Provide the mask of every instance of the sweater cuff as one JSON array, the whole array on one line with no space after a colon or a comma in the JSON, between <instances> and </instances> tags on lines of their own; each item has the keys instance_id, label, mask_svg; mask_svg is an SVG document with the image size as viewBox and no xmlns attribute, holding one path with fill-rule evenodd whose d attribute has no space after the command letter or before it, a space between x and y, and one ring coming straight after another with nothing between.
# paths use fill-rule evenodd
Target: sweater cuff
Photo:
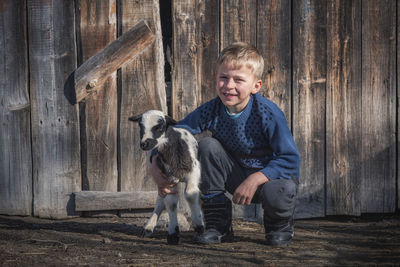
<instances>
[{"instance_id":1,"label":"sweater cuff","mask_svg":"<svg viewBox=\"0 0 400 267\"><path fill-rule=\"evenodd\" d=\"M152 157L157 154L157 150L153 149L151 152L150 159L150 163L152 163Z\"/></svg>"},{"instance_id":2,"label":"sweater cuff","mask_svg":"<svg viewBox=\"0 0 400 267\"><path fill-rule=\"evenodd\" d=\"M261 172L270 180L274 180L280 178L279 175L279 173L274 169L270 167L267 167L261 170Z\"/></svg>"}]
</instances>

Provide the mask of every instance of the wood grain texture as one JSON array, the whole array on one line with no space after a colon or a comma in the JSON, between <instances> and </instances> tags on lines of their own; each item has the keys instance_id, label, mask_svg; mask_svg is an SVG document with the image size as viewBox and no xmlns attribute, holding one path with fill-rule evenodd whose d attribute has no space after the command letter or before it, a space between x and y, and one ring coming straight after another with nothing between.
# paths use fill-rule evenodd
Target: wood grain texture
<instances>
[{"instance_id":1,"label":"wood grain texture","mask_svg":"<svg viewBox=\"0 0 400 267\"><path fill-rule=\"evenodd\" d=\"M327 197L327 215L360 215L361 209L361 145L362 141L361 128L361 53L361 0L337 0L329 2L327 12L327 64L327 108L326 151L327 181L326 185Z\"/></svg>"},{"instance_id":2,"label":"wood grain texture","mask_svg":"<svg viewBox=\"0 0 400 267\"><path fill-rule=\"evenodd\" d=\"M81 107L81 134L82 152L84 160L82 166L82 180L83 190L102 191L117 191L118 180L117 159L117 90L116 71L107 78L105 83L99 86L99 90L87 97ZM117 24L116 13L116 0L103 1L101 0L78 0L77 5L79 27L77 44L79 44L78 49L80 62L84 62L89 58L104 49L108 44L116 39Z\"/></svg>"},{"instance_id":3,"label":"wood grain texture","mask_svg":"<svg viewBox=\"0 0 400 267\"><path fill-rule=\"evenodd\" d=\"M315 0L301 0L293 2L293 116L292 120L294 121L293 133L302 159L300 177L300 182L296 214L296 218L313 217L325 216L325 199L324 195L325 177L324 163L325 157L325 108L326 86L326 2Z\"/></svg>"},{"instance_id":4,"label":"wood grain texture","mask_svg":"<svg viewBox=\"0 0 400 267\"><path fill-rule=\"evenodd\" d=\"M85 61L74 73L74 85L76 98L76 102L71 96L71 103L79 102L90 94L94 93L99 90L101 85L105 82L110 75L123 65L137 56L152 44L154 40L154 36L144 21L138 20L135 24L131 25L129 29L125 29L125 34L120 37L109 45L103 50Z\"/></svg>"},{"instance_id":5,"label":"wood grain texture","mask_svg":"<svg viewBox=\"0 0 400 267\"><path fill-rule=\"evenodd\" d=\"M30 103L28 91L28 69L26 27L26 1L3 0L1 4L0 17L0 129L0 214L15 215L31 215L32 209L32 166L31 145L30 122Z\"/></svg>"},{"instance_id":6,"label":"wood grain texture","mask_svg":"<svg viewBox=\"0 0 400 267\"><path fill-rule=\"evenodd\" d=\"M167 112L164 76L164 61L159 10L159 4L157 0L135 1L124 0L119 2L119 18L121 22L121 33L124 33L140 20L146 20L156 39L152 46L139 56L121 69L120 122L120 155L121 191L143 191L154 190L155 186L153 182L149 169L149 153L141 150L139 146L140 142L139 126L132 122L128 121L129 117L140 114L150 109L157 109Z\"/></svg>"},{"instance_id":7,"label":"wood grain texture","mask_svg":"<svg viewBox=\"0 0 400 267\"><path fill-rule=\"evenodd\" d=\"M396 75L397 83L397 100L400 94L400 89L398 85L400 84L400 53L398 52L399 48L400 32L400 20L398 19L397 20L397 42L396 46L397 56L397 71ZM397 210L400 210L400 174L399 170L400 166L400 146L399 135L397 134L396 138L397 146L397 178L396 176L397 184ZM399 106L397 103L396 114L397 112L397 132L398 134L400 130L400 116L398 115L400 111ZM397 19L400 15L400 8L397 8Z\"/></svg>"},{"instance_id":8,"label":"wood grain texture","mask_svg":"<svg viewBox=\"0 0 400 267\"><path fill-rule=\"evenodd\" d=\"M257 16L257 46L264 59L263 88L261 92L265 97L271 100L279 106L284 113L290 126L291 116L291 22L291 8L291 0L263 0L258 1Z\"/></svg>"},{"instance_id":9,"label":"wood grain texture","mask_svg":"<svg viewBox=\"0 0 400 267\"><path fill-rule=\"evenodd\" d=\"M384 0L380 1L362 1L362 96L362 173L362 193L361 212L394 212L396 205L395 201L396 197L396 141L395 133L396 121L396 65L396 34L396 0Z\"/></svg>"},{"instance_id":10,"label":"wood grain texture","mask_svg":"<svg viewBox=\"0 0 400 267\"><path fill-rule=\"evenodd\" d=\"M256 35L257 25L257 1L230 0L221 1L221 8L220 6L221 14L221 31L220 29L221 39L220 44L221 50L225 47L235 42L240 41L249 43L255 46L257 45L257 39Z\"/></svg>"},{"instance_id":11,"label":"wood grain texture","mask_svg":"<svg viewBox=\"0 0 400 267\"><path fill-rule=\"evenodd\" d=\"M75 197L75 205L76 211L97 211L118 210L141 209L145 209L154 208L158 194L157 191L146 191L124 192L91 191L83 191L74 193Z\"/></svg>"},{"instance_id":12,"label":"wood grain texture","mask_svg":"<svg viewBox=\"0 0 400 267\"><path fill-rule=\"evenodd\" d=\"M173 1L172 13L174 38L173 39L173 68L171 106L172 116L176 119L180 120L200 105L216 96L215 87L215 63L218 56L219 39L218 28L219 30L218 17L218 6L216 1L202 1L194 0L192 1L181 0L177 1Z\"/></svg>"},{"instance_id":13,"label":"wood grain texture","mask_svg":"<svg viewBox=\"0 0 400 267\"><path fill-rule=\"evenodd\" d=\"M76 68L74 3L70 1L53 1L29 0L28 5L29 57L30 67L30 87L31 91L32 123L33 180L34 188L34 216L50 218L64 218L70 215L74 215L74 206L71 197L71 192L81 191L81 176L78 110L76 106L70 104L64 94L64 85L70 73Z\"/></svg>"}]
</instances>

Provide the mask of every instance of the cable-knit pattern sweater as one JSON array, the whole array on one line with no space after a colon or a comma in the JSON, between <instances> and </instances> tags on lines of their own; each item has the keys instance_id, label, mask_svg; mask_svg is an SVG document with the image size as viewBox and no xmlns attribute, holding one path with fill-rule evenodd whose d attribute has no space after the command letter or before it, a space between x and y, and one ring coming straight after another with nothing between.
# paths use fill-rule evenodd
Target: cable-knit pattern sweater
<instances>
[{"instance_id":1,"label":"cable-knit pattern sweater","mask_svg":"<svg viewBox=\"0 0 400 267\"><path fill-rule=\"evenodd\" d=\"M177 126L187 129L193 134L198 134L206 130L210 131L213 137L217 139L223 146L242 166L247 168L258 169L269 179L275 179L299 177L300 156L290 131L288 127L286 119L282 111L278 108L276 104L257 93L252 95L246 107L239 116L235 117L231 116L226 112L226 108L218 97L202 105L185 117Z\"/></svg>"}]
</instances>

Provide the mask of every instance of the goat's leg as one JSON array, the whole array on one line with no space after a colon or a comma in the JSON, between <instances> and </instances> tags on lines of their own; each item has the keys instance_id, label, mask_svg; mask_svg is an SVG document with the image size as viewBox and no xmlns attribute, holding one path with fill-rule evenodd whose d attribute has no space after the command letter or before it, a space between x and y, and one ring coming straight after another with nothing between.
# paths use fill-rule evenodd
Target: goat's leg
<instances>
[{"instance_id":1,"label":"goat's leg","mask_svg":"<svg viewBox=\"0 0 400 267\"><path fill-rule=\"evenodd\" d=\"M195 231L199 234L203 233L204 229L204 225L200 202L200 191L198 186L200 181L200 168L196 167L200 165L195 163L195 168L188 174L186 178L186 182L185 197L189 204L191 211L191 216Z\"/></svg>"},{"instance_id":2,"label":"goat's leg","mask_svg":"<svg viewBox=\"0 0 400 267\"><path fill-rule=\"evenodd\" d=\"M168 233L167 240L168 244L173 245L175 245L179 243L179 228L177 216L178 202L178 195L176 194L170 194L165 197L164 202L169 216L169 220Z\"/></svg>"},{"instance_id":3,"label":"goat's leg","mask_svg":"<svg viewBox=\"0 0 400 267\"><path fill-rule=\"evenodd\" d=\"M164 199L159 196L157 196L156 205L151 216L146 223L144 227L143 236L149 237L152 236L155 226L156 226L159 219L160 215L165 208Z\"/></svg>"}]
</instances>

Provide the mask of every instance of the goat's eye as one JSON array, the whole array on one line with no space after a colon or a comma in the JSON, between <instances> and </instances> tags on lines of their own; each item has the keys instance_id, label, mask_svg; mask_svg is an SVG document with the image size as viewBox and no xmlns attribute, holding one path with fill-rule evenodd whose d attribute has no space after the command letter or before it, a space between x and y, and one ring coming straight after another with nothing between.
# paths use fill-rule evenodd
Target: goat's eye
<instances>
[{"instance_id":1,"label":"goat's eye","mask_svg":"<svg viewBox=\"0 0 400 267\"><path fill-rule=\"evenodd\" d=\"M163 129L162 125L157 125L154 127L155 131L161 131L159 132L163 131Z\"/></svg>"}]
</instances>

